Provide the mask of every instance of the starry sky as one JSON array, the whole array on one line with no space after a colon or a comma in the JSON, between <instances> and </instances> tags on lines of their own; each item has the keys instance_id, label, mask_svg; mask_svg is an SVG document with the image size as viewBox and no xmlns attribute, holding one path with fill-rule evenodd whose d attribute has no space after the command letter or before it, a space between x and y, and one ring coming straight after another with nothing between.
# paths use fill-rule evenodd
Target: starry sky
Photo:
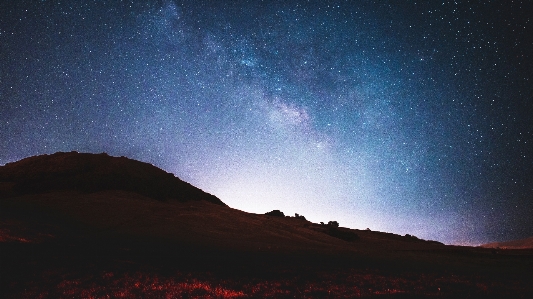
<instances>
[{"instance_id":1,"label":"starry sky","mask_svg":"<svg viewBox=\"0 0 533 299\"><path fill-rule=\"evenodd\" d=\"M533 7L528 1L102 1L5 1L0 1L0 165L29 156L60 151L103 152L149 162L214 195L233 208L260 214L277 208L290 216L297 212L313 222L336 220L343 226L413 235L450 244L473 245L533 236Z\"/></svg>"}]
</instances>

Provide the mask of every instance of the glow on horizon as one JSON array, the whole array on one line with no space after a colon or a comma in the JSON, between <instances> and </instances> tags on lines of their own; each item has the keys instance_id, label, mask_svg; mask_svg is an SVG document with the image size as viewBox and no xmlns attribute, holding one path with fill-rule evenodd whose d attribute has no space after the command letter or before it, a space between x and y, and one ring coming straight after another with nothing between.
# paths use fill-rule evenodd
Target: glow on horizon
<instances>
[{"instance_id":1,"label":"glow on horizon","mask_svg":"<svg viewBox=\"0 0 533 299\"><path fill-rule=\"evenodd\" d=\"M348 227L386 231L460 244L529 237L533 231L533 192L531 95L533 91L531 68L530 29L516 24L528 24L530 16L520 7L524 2L478 4L399 1L388 3L348 1L333 6L325 2L287 1L272 3L210 1L150 0L130 5L123 2L88 2L81 6L34 1L21 5L12 0L0 14L5 30L0 33L3 54L6 58L0 66L0 164L39 154L75 151L125 156L155 165L222 199L231 207L261 214L277 208L290 215L298 212L314 222L336 220Z\"/></svg>"}]
</instances>

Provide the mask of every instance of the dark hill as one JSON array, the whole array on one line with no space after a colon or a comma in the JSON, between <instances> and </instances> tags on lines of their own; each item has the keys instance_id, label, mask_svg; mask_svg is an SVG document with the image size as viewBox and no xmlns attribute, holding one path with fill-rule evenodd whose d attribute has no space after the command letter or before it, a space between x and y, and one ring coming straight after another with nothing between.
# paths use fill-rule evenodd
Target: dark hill
<instances>
[{"instance_id":1,"label":"dark hill","mask_svg":"<svg viewBox=\"0 0 533 299\"><path fill-rule=\"evenodd\" d=\"M524 239L516 240L515 240L504 242L498 242L481 245L480 247L489 248L513 249L529 249L533 248L533 237L532 237Z\"/></svg>"},{"instance_id":2,"label":"dark hill","mask_svg":"<svg viewBox=\"0 0 533 299\"><path fill-rule=\"evenodd\" d=\"M340 227L335 220L326 225L313 223L298 215L287 217L279 210L262 215L249 213L228 207L216 198L147 163L100 154L81 154L72 152L32 157L0 167L0 298L84 298L88 297L169 298L476 298L533 298L532 255L530 250L495 250L483 248L448 246L432 241L425 241L409 235L402 236L389 233Z\"/></svg>"},{"instance_id":3,"label":"dark hill","mask_svg":"<svg viewBox=\"0 0 533 299\"><path fill-rule=\"evenodd\" d=\"M181 202L203 200L220 205L226 206L220 199L199 189L160 169L150 164L122 157L113 157L106 154L95 154L72 152L67 153L59 152L51 155L43 155L26 158L16 162L0 166L0 197L9 197L27 194L36 194L54 191L62 191L71 190L89 193L107 190L123 190L137 193L144 196L159 200L177 200Z\"/></svg>"}]
</instances>

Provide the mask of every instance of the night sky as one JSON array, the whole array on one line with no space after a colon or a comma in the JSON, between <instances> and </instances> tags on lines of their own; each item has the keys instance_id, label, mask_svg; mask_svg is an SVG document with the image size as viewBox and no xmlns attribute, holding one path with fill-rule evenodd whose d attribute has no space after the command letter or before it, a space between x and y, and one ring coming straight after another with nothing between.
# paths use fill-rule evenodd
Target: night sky
<instances>
[{"instance_id":1,"label":"night sky","mask_svg":"<svg viewBox=\"0 0 533 299\"><path fill-rule=\"evenodd\" d=\"M413 235L450 244L478 244L533 236L533 7L528 1L413 1L14 1L0 0L0 165L34 155L72 150L129 157L155 165L216 196L231 207L259 214L278 209L289 215L300 214L314 222L336 220L343 226Z\"/></svg>"}]
</instances>

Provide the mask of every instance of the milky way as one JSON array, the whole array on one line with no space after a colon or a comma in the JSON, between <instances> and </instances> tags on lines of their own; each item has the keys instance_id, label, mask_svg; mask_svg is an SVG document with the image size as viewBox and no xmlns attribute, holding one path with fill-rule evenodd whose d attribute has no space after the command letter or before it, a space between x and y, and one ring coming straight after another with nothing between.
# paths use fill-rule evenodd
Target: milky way
<instances>
[{"instance_id":1,"label":"milky way","mask_svg":"<svg viewBox=\"0 0 533 299\"><path fill-rule=\"evenodd\" d=\"M528 1L485 1L481 4L463 4L450 1L420 3L400 1L82 1L6 1L0 4L0 165L33 155L62 151L103 152L149 162L221 198L230 207L261 214L277 208L290 215L298 213L315 222L336 220L343 226L412 235L454 244L474 244L533 236L533 58L533 11Z\"/></svg>"}]
</instances>

